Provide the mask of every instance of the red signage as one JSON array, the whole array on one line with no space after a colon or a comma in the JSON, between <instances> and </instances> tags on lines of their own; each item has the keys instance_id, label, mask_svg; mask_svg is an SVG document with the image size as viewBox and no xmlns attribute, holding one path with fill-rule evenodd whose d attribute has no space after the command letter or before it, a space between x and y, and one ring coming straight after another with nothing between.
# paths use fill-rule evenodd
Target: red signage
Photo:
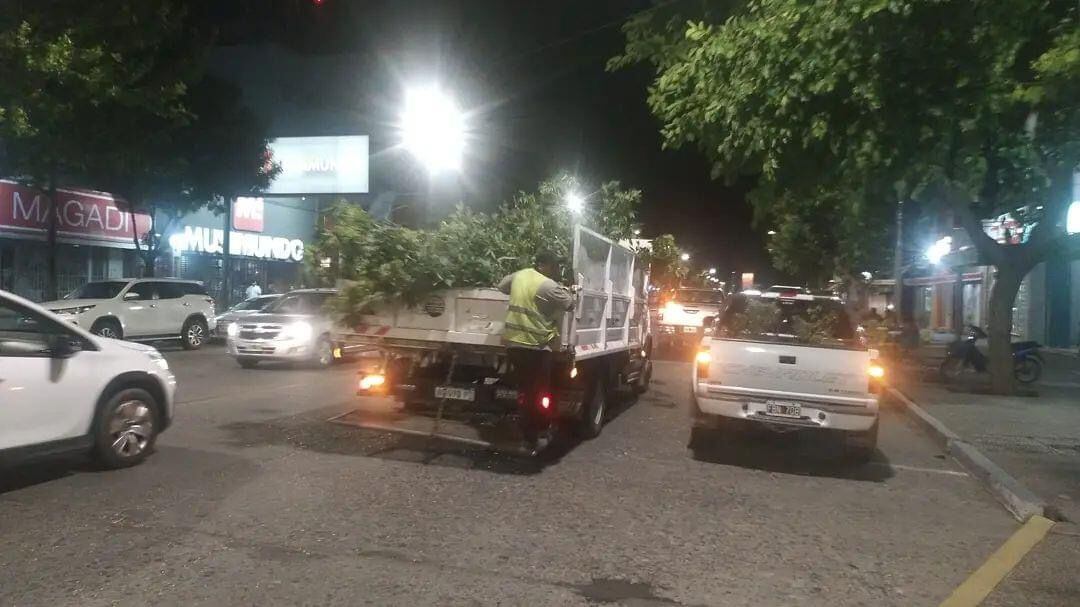
<instances>
[{"instance_id":1,"label":"red signage","mask_svg":"<svg viewBox=\"0 0 1080 607\"><path fill-rule=\"evenodd\" d=\"M134 247L133 237L136 229L141 240L151 227L150 217L146 213L136 212L133 217L126 202L104 193L80 190L58 189L58 203L55 207L57 232L59 238L112 243ZM15 232L38 235L46 233L48 229L48 217L53 206L45 194L13 182L0 179L0 232Z\"/></svg>"},{"instance_id":2,"label":"red signage","mask_svg":"<svg viewBox=\"0 0 1080 607\"><path fill-rule=\"evenodd\" d=\"M238 197L235 201L233 207L233 227L237 230L260 232L264 231L264 200L260 197Z\"/></svg>"}]
</instances>

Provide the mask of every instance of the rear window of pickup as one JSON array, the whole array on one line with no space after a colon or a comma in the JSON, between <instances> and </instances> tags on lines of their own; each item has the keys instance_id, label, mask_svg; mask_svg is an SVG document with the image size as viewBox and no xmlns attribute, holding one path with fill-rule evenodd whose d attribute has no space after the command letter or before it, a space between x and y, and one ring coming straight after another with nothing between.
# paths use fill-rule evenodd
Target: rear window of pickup
<instances>
[{"instance_id":1,"label":"rear window of pickup","mask_svg":"<svg viewBox=\"0 0 1080 607\"><path fill-rule=\"evenodd\" d=\"M808 345L849 347L856 345L856 332L849 316L841 303L831 299L793 299L739 295L735 295L730 299L717 324L717 336L736 339L804 344Z\"/></svg>"}]
</instances>

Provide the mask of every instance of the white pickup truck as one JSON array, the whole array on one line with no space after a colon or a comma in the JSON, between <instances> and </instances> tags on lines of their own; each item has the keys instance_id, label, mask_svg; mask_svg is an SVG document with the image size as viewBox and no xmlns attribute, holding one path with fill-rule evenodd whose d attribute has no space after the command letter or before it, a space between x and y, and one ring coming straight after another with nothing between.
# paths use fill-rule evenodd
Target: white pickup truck
<instances>
[{"instance_id":1,"label":"white pickup truck","mask_svg":"<svg viewBox=\"0 0 1080 607\"><path fill-rule=\"evenodd\" d=\"M703 323L705 318L717 316L724 299L724 294L721 290L706 289L678 288L673 294L660 308L657 315L657 345L662 349L696 344L700 342L703 330Z\"/></svg>"},{"instance_id":2,"label":"white pickup truck","mask_svg":"<svg viewBox=\"0 0 1080 607\"><path fill-rule=\"evenodd\" d=\"M843 305L833 298L799 294L770 293L756 295L738 294L730 298L717 318L711 320L712 334L704 338L696 356L692 376L695 422L691 442L692 449L707 447L711 430L752 422L777 431L804 429L842 433L846 453L863 462L873 454L877 442L880 383L885 371L878 362L876 352L864 347Z\"/></svg>"}]
</instances>

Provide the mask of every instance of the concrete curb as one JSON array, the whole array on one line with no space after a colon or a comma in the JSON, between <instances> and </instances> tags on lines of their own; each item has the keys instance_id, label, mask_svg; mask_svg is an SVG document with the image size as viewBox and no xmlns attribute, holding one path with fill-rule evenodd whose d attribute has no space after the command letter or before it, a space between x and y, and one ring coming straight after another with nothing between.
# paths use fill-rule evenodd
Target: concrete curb
<instances>
[{"instance_id":1,"label":"concrete curb","mask_svg":"<svg viewBox=\"0 0 1080 607\"><path fill-rule=\"evenodd\" d=\"M969 471L985 483L998 501L1020 522L1024 522L1034 515L1046 516L1046 503L1003 469L984 455L974 446L962 438L896 388L890 387L886 389L892 399L902 404L908 415L926 430L943 449L957 460Z\"/></svg>"}]
</instances>

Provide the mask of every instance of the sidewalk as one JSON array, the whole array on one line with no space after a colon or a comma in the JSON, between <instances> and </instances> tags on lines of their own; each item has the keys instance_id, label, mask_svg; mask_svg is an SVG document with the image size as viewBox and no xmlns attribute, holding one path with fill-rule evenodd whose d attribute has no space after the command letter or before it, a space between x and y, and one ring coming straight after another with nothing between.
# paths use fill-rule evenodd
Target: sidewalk
<instances>
[{"instance_id":1,"label":"sidewalk","mask_svg":"<svg viewBox=\"0 0 1080 607\"><path fill-rule=\"evenodd\" d=\"M1006 397L951 391L944 385L918 380L928 375L912 370L894 374L893 385L964 440L968 442L1071 521L1080 521L1080 358L1048 353L1044 380L1034 385L1039 394L1035 397Z\"/></svg>"}]
</instances>

